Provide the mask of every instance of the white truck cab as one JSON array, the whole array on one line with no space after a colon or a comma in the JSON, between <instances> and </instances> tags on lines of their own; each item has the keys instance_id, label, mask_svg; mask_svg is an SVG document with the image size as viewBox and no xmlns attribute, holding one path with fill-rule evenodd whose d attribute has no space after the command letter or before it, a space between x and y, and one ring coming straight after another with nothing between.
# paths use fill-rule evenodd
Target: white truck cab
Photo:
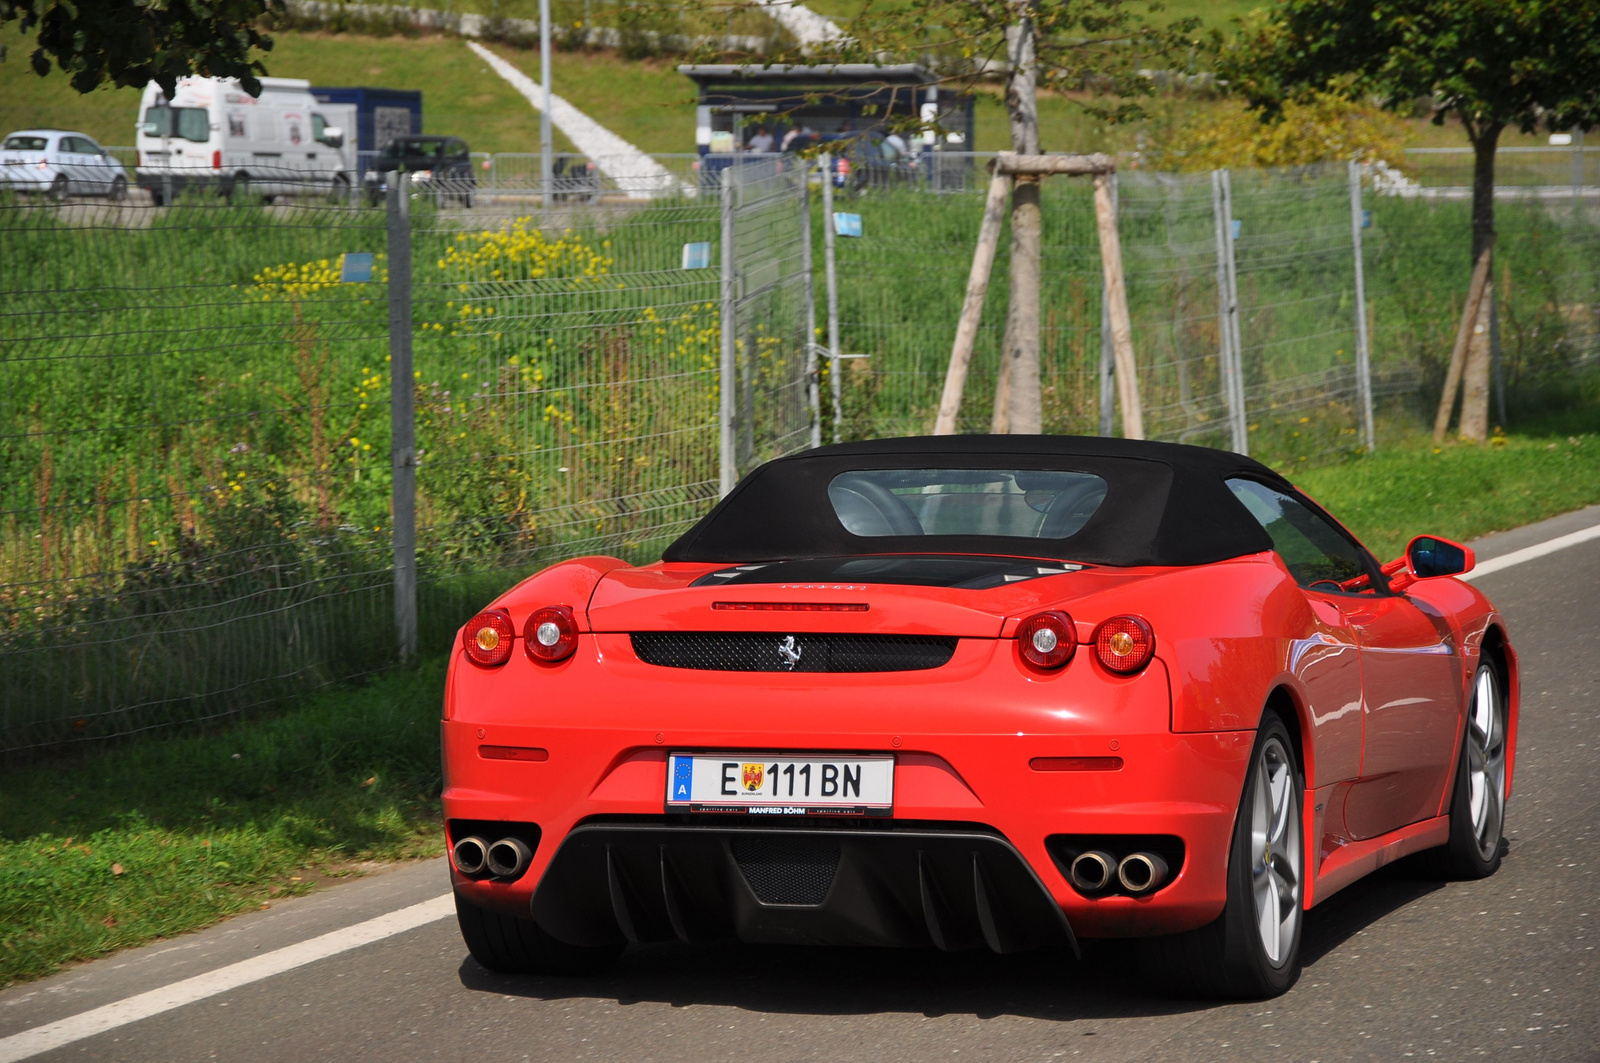
<instances>
[{"instance_id":1,"label":"white truck cab","mask_svg":"<svg viewBox=\"0 0 1600 1063\"><path fill-rule=\"evenodd\" d=\"M225 195L272 197L290 194L347 194L351 187L354 149L345 147L343 130L326 123L305 79L263 77L260 97L252 97L233 79L180 77L170 100L154 81L143 92L136 130L137 184L150 192L159 206L186 189L208 186Z\"/></svg>"}]
</instances>

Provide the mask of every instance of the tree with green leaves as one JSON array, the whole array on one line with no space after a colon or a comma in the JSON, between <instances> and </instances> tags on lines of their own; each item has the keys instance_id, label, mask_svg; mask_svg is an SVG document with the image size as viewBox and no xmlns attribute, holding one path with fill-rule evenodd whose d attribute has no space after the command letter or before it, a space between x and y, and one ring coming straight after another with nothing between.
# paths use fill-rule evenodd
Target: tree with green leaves
<instances>
[{"instance_id":1,"label":"tree with green leaves","mask_svg":"<svg viewBox=\"0 0 1600 1063\"><path fill-rule=\"evenodd\" d=\"M1281 0L1253 22L1224 55L1220 71L1251 104L1271 114L1288 100L1331 89L1380 101L1386 108L1406 112L1425 107L1437 125L1452 119L1460 121L1474 149L1472 248L1474 283L1456 345L1441 412L1446 420L1465 346L1476 324L1494 246L1494 167L1498 142L1506 129L1589 129L1600 120L1600 0ZM1482 413L1463 406L1463 434L1480 437L1479 422L1486 428L1487 387L1473 387L1474 367L1467 367L1468 393L1475 408L1481 391Z\"/></svg>"},{"instance_id":2,"label":"tree with green leaves","mask_svg":"<svg viewBox=\"0 0 1600 1063\"><path fill-rule=\"evenodd\" d=\"M283 10L282 0L5 0L0 0L0 25L16 21L24 34L33 34L36 45L29 59L36 74L46 76L53 64L69 75L73 89L84 94L104 84L139 88L155 80L170 97L178 78L191 75L237 78L248 93L260 93L258 75L267 72L257 53L271 50L272 40L258 28L262 16Z\"/></svg>"}]
</instances>

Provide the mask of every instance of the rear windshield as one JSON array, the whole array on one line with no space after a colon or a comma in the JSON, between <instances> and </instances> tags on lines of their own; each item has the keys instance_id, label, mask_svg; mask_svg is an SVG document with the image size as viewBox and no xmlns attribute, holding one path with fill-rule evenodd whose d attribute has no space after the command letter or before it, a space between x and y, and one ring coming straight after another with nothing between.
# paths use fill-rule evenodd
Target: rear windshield
<instances>
[{"instance_id":1,"label":"rear windshield","mask_svg":"<svg viewBox=\"0 0 1600 1063\"><path fill-rule=\"evenodd\" d=\"M173 107L158 104L147 109L144 118L143 132L148 136L169 138L177 137L196 142L207 142L210 138L210 125L207 111L199 108Z\"/></svg>"},{"instance_id":2,"label":"rear windshield","mask_svg":"<svg viewBox=\"0 0 1600 1063\"><path fill-rule=\"evenodd\" d=\"M425 141L393 140L385 148L383 154L387 157L396 158L406 156L428 158L435 158L440 155L441 143L437 141Z\"/></svg>"},{"instance_id":3,"label":"rear windshield","mask_svg":"<svg viewBox=\"0 0 1600 1063\"><path fill-rule=\"evenodd\" d=\"M992 469L872 469L843 472L831 479L827 496L839 521L850 534L865 537L917 535L940 536L992 536L1061 539L1077 534L1106 498L1107 481L1088 471Z\"/></svg>"},{"instance_id":4,"label":"rear windshield","mask_svg":"<svg viewBox=\"0 0 1600 1063\"><path fill-rule=\"evenodd\" d=\"M48 142L47 137L37 136L12 136L5 139L2 150L41 151L46 150Z\"/></svg>"}]
</instances>

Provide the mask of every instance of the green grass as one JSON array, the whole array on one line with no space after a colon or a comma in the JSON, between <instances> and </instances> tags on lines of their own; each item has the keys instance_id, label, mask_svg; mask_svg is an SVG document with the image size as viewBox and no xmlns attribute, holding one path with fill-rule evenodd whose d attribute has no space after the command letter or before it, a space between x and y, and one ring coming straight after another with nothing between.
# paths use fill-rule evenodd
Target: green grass
<instances>
[{"instance_id":1,"label":"green grass","mask_svg":"<svg viewBox=\"0 0 1600 1063\"><path fill-rule=\"evenodd\" d=\"M627 60L610 51L557 51L552 54L552 90L592 119L641 150L650 153L691 153L695 151L694 83L676 71L676 58ZM489 46L538 82L540 63L538 51L494 44ZM537 150L536 135L531 146L519 150Z\"/></svg>"},{"instance_id":2,"label":"green grass","mask_svg":"<svg viewBox=\"0 0 1600 1063\"><path fill-rule=\"evenodd\" d=\"M315 85L370 85L423 91L424 132L464 135L473 151L538 151L539 113L455 37L378 37L314 32L276 31L274 50L265 57L274 76L307 78ZM101 89L82 97L71 89L67 76L57 69L41 79L27 65L33 43L9 23L0 28L0 44L9 55L0 66L0 123L8 129L39 125L78 129L106 145L132 145L140 93L137 89ZM571 150L570 145L558 141L558 150ZM687 139L693 137L691 110Z\"/></svg>"},{"instance_id":3,"label":"green grass","mask_svg":"<svg viewBox=\"0 0 1600 1063\"><path fill-rule=\"evenodd\" d=\"M283 713L204 733L132 741L85 755L0 773L0 985L41 977L64 964L203 927L234 913L265 906L277 898L307 891L328 878L358 873L357 863L435 855L441 848L438 722L445 661L435 658L362 686L330 689Z\"/></svg>"},{"instance_id":4,"label":"green grass","mask_svg":"<svg viewBox=\"0 0 1600 1063\"><path fill-rule=\"evenodd\" d=\"M1295 475L1296 482L1337 515L1384 561L1399 555L1408 541L1417 534L1438 534L1461 542L1600 502L1600 400L1534 416L1514 432L1495 436L1488 445L1449 441L1440 448L1419 432L1382 450L1330 466L1305 470Z\"/></svg>"}]
</instances>

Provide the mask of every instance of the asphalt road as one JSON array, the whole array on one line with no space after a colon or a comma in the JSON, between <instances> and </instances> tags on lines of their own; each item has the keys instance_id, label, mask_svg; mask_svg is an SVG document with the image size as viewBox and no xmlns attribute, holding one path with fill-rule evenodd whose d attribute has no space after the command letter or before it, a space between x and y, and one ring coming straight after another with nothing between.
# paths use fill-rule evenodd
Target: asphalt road
<instances>
[{"instance_id":1,"label":"asphalt road","mask_svg":"<svg viewBox=\"0 0 1600 1063\"><path fill-rule=\"evenodd\" d=\"M1316 907L1307 918L1303 976L1293 991L1273 1002L1223 1005L1165 1001L1145 993L1120 946L1090 943L1081 962L1062 954L995 955L755 947L634 949L609 978L576 981L492 975L470 960L451 919L442 919L65 1045L33 1059L142 1061L331 1059L836 1061L861 1059L1310 1060L1457 1058L1600 1060L1600 784L1600 711L1600 537L1478 579L1508 616L1523 663L1523 710L1515 786L1508 812L1509 852L1498 875L1476 883L1442 883L1409 876L1402 865L1386 869ZM228 966L441 895L444 865L432 860L230 921L209 931L135 950L0 995L0 1061L10 1036L199 975L198 985ZM1600 522L1597 508L1477 543L1484 560Z\"/></svg>"}]
</instances>

